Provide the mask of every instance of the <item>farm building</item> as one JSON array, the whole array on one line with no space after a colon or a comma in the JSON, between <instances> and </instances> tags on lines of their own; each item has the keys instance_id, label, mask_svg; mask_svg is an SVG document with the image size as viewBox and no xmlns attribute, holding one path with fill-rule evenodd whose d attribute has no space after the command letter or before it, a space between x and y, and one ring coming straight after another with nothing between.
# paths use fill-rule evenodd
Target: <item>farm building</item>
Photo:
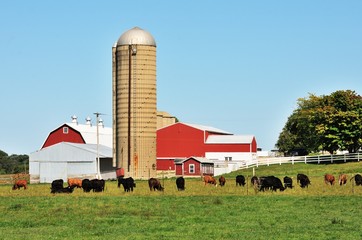
<instances>
[{"instance_id":1,"label":"farm building","mask_svg":"<svg viewBox=\"0 0 362 240\"><path fill-rule=\"evenodd\" d=\"M179 122L157 130L157 169L160 171L176 171L175 159L187 159L192 156L209 159L214 163L214 174L218 175L236 170L243 166L251 164L256 162L257 154L257 145L255 137L251 135L233 135L232 133L212 127Z\"/></svg>"},{"instance_id":2,"label":"farm building","mask_svg":"<svg viewBox=\"0 0 362 240\"><path fill-rule=\"evenodd\" d=\"M48 183L56 179L62 179L66 181L68 177L97 178L98 155L100 160L99 164L101 177L105 179L109 179L116 178L115 169L112 165L112 129L104 126L103 121L99 118L99 126L91 124L91 120L88 116L85 124L78 124L77 117L73 116L71 123L65 123L50 132L40 150L34 152L29 155L29 170L31 183ZM97 146L97 132L98 130L99 144Z\"/></svg>"},{"instance_id":3,"label":"farm building","mask_svg":"<svg viewBox=\"0 0 362 240\"><path fill-rule=\"evenodd\" d=\"M213 161L206 158L196 157L188 157L190 158L182 159L175 159L175 171L177 176L199 177L202 175L214 175L214 163Z\"/></svg>"},{"instance_id":4,"label":"farm building","mask_svg":"<svg viewBox=\"0 0 362 240\"><path fill-rule=\"evenodd\" d=\"M50 133L42 146L42 148L48 147L54 144L61 142L68 142L88 144L97 144L97 130L98 130L99 143L112 149L112 128L105 127L102 119L99 119L98 128L97 125L93 125L90 116L86 118L86 124L79 124L76 116L72 116L72 121L69 123L65 123L52 131Z\"/></svg>"},{"instance_id":5,"label":"farm building","mask_svg":"<svg viewBox=\"0 0 362 240\"><path fill-rule=\"evenodd\" d=\"M97 172L97 144L92 144L72 143L66 142L61 142L45 148L40 151L35 152L31 154L29 170L30 178L30 183L49 183L56 179L62 179L65 181L69 178L75 177L80 178L96 178ZM115 178L115 170L112 166L112 149L102 145L98 146L98 151L100 162L100 171L103 179Z\"/></svg>"}]
</instances>

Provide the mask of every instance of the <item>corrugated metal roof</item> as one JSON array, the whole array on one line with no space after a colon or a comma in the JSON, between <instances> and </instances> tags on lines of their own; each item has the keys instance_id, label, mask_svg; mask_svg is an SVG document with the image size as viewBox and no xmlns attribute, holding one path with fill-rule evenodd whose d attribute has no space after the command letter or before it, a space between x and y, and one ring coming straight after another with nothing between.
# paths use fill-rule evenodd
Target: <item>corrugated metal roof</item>
<instances>
[{"instance_id":1,"label":"corrugated metal roof","mask_svg":"<svg viewBox=\"0 0 362 240\"><path fill-rule=\"evenodd\" d=\"M39 161L94 161L97 156L97 144L87 144L77 143L61 142L42 149L32 153L29 156L29 160L32 161L36 160ZM112 148L103 145L99 145L99 158L112 158Z\"/></svg>"},{"instance_id":2,"label":"corrugated metal roof","mask_svg":"<svg viewBox=\"0 0 362 240\"><path fill-rule=\"evenodd\" d=\"M207 159L209 158L201 157L187 157L189 158L181 159L175 159L175 164L182 164L182 163L191 159L195 159L195 160L200 162L201 163L214 163L213 160Z\"/></svg>"},{"instance_id":3,"label":"corrugated metal roof","mask_svg":"<svg viewBox=\"0 0 362 240\"><path fill-rule=\"evenodd\" d=\"M196 124L182 123L183 124L187 125L191 127L196 128L200 130L205 131L216 133L228 134L232 134L232 133L216 128L208 126L200 125Z\"/></svg>"},{"instance_id":4,"label":"corrugated metal roof","mask_svg":"<svg viewBox=\"0 0 362 240\"><path fill-rule=\"evenodd\" d=\"M70 123L65 123L69 126L80 132L83 138L87 144L97 144L97 127L96 125L92 125L73 123L74 122ZM103 126L98 126L99 136L99 144L104 145L111 148L113 147L112 142L113 142L112 133L112 128L107 127Z\"/></svg>"},{"instance_id":5,"label":"corrugated metal roof","mask_svg":"<svg viewBox=\"0 0 362 240\"><path fill-rule=\"evenodd\" d=\"M250 144L252 141L254 137L253 135L211 135L207 138L206 143L207 144L245 144Z\"/></svg>"}]
</instances>

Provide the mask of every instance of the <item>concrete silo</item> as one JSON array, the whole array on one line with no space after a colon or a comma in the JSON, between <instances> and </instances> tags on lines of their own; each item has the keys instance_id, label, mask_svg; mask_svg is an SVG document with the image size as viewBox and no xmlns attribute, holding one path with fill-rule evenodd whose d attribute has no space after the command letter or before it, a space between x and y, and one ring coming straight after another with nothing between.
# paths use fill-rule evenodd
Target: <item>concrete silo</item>
<instances>
[{"instance_id":1,"label":"concrete silo","mask_svg":"<svg viewBox=\"0 0 362 240\"><path fill-rule=\"evenodd\" d=\"M157 120L156 87L156 42L150 33L137 27L135 27L123 33L115 44L112 49L113 115L113 157L114 165L124 170L124 176L140 179L145 179L156 176L156 134Z\"/></svg>"}]
</instances>

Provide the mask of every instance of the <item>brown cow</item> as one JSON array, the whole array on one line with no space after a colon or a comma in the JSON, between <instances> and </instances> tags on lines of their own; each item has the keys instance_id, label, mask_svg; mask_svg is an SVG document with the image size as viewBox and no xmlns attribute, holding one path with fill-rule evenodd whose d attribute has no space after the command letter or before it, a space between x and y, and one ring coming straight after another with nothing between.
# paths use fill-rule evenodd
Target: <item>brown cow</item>
<instances>
[{"instance_id":1,"label":"brown cow","mask_svg":"<svg viewBox=\"0 0 362 240\"><path fill-rule=\"evenodd\" d=\"M211 176L206 175L206 176L203 177L203 180L205 185L208 184L212 184L216 186L217 186L217 183L215 178Z\"/></svg>"},{"instance_id":2,"label":"brown cow","mask_svg":"<svg viewBox=\"0 0 362 240\"><path fill-rule=\"evenodd\" d=\"M78 188L82 188L82 179L72 178L68 178L68 187L73 187L73 186Z\"/></svg>"},{"instance_id":3,"label":"brown cow","mask_svg":"<svg viewBox=\"0 0 362 240\"><path fill-rule=\"evenodd\" d=\"M226 182L226 180L224 176L220 176L219 178L219 182L220 186L224 186Z\"/></svg>"},{"instance_id":4,"label":"brown cow","mask_svg":"<svg viewBox=\"0 0 362 240\"><path fill-rule=\"evenodd\" d=\"M331 174L325 174L324 176L324 180L327 185L330 184L330 185L334 185L335 181L335 177Z\"/></svg>"},{"instance_id":5,"label":"brown cow","mask_svg":"<svg viewBox=\"0 0 362 240\"><path fill-rule=\"evenodd\" d=\"M345 174L340 174L339 177L339 185L345 185L347 182L348 176Z\"/></svg>"},{"instance_id":6,"label":"brown cow","mask_svg":"<svg viewBox=\"0 0 362 240\"><path fill-rule=\"evenodd\" d=\"M148 181L149 187L151 192L153 189L154 191L158 190L159 191L164 191L164 187L163 187L158 179L154 178L150 178Z\"/></svg>"},{"instance_id":7,"label":"brown cow","mask_svg":"<svg viewBox=\"0 0 362 240\"><path fill-rule=\"evenodd\" d=\"M16 180L12 188L12 190L16 190L16 189L20 190L21 186L22 188L23 186L24 190L27 189L27 181L25 180Z\"/></svg>"}]
</instances>

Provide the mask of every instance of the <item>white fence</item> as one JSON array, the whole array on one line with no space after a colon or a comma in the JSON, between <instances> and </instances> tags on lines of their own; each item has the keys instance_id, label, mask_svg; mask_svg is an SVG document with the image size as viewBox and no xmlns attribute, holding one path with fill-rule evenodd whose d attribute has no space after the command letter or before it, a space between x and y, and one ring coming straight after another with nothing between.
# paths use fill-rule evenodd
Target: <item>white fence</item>
<instances>
[{"instance_id":1,"label":"white fence","mask_svg":"<svg viewBox=\"0 0 362 240\"><path fill-rule=\"evenodd\" d=\"M258 158L256 163L251 165L247 165L243 167L242 167L238 169L243 169L265 165L280 164L278 165L289 163L287 164L302 163L318 163L316 164L325 163L336 163L349 162L354 161L354 162L362 160L362 153L352 153L350 154L343 154L329 155L307 156L303 156L297 157L299 156L287 157L278 157L262 158Z\"/></svg>"}]
</instances>

